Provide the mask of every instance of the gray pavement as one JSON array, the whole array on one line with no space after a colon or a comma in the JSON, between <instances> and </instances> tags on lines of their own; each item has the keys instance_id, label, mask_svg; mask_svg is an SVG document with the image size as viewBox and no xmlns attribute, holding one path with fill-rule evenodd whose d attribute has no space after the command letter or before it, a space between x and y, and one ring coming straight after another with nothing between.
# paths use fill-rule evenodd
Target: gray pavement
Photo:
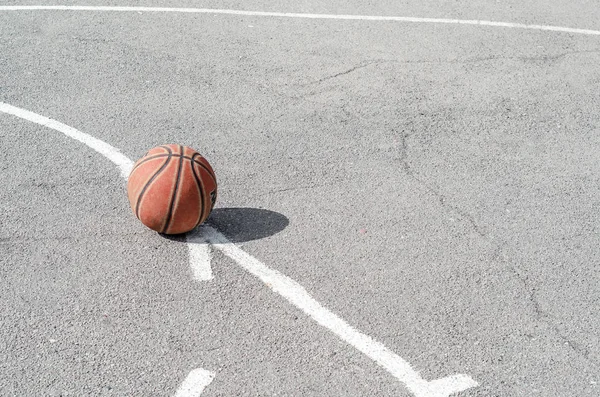
<instances>
[{"instance_id":1,"label":"gray pavement","mask_svg":"<svg viewBox=\"0 0 600 397\"><path fill-rule=\"evenodd\" d=\"M155 145L174 142L194 146L212 162L219 180L219 201L211 222L247 252L300 283L324 305L410 362L427 380L464 372L481 384L460 396L600 396L600 286L598 228L600 221L600 71L600 37L470 26L282 19L239 16L44 12L0 13L0 101L50 117L104 140L135 160ZM94 151L52 130L0 113L0 302L0 396L172 396L189 371L200 366L217 374L201 396L410 396L402 384L218 253L213 260L214 281L199 283L191 279L187 249L180 239L166 239L144 228L130 212L119 170ZM420 2L364 5L341 2L326 5L305 1L277 9L266 3L207 2L202 7L279 11L487 19L600 29L597 6L562 1L465 5ZM194 2L154 2L130 2L128 5L199 6Z\"/></svg>"}]
</instances>

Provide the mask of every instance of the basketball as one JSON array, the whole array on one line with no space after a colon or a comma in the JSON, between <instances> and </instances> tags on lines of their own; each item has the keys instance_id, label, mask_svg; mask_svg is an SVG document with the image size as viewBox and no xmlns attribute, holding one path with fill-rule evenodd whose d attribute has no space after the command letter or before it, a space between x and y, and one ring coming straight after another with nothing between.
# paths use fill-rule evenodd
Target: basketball
<instances>
[{"instance_id":1,"label":"basketball","mask_svg":"<svg viewBox=\"0 0 600 397\"><path fill-rule=\"evenodd\" d=\"M163 234L178 234L188 232L206 220L213 209L217 196L217 184L214 172L208 161L192 148L180 145L172 144L155 147L149 151L135 163L129 176L127 186L129 202L134 213L143 224L151 229Z\"/></svg>"}]
</instances>

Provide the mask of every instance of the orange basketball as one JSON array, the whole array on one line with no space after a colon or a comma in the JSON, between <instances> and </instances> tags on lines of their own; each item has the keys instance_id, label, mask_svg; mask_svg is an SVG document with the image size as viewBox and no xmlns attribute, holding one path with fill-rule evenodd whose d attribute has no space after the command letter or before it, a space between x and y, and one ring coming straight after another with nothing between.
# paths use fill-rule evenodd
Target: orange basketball
<instances>
[{"instance_id":1,"label":"orange basketball","mask_svg":"<svg viewBox=\"0 0 600 397\"><path fill-rule=\"evenodd\" d=\"M170 144L153 148L135 163L128 180L128 196L133 212L144 225L160 233L167 234L178 234L188 232L206 220L214 207L217 195L217 184L214 172L208 161L193 149L180 145Z\"/></svg>"}]
</instances>

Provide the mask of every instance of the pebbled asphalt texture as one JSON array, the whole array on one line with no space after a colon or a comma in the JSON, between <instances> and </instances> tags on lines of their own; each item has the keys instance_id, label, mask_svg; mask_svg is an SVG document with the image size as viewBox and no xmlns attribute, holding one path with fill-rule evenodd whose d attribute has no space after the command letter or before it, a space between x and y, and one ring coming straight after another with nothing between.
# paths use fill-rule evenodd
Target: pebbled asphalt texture
<instances>
[{"instance_id":1,"label":"pebbled asphalt texture","mask_svg":"<svg viewBox=\"0 0 600 397\"><path fill-rule=\"evenodd\" d=\"M310 20L240 16L91 12L0 12L0 101L53 118L111 144L135 160L156 144L179 143L195 147L212 163L219 181L219 201L210 221L247 252L300 283L324 305L410 362L427 380L464 372L481 384L459 396L600 396L600 243L600 37L491 27L362 21ZM202 396L410 396L407 390L384 370L322 328L219 253L213 257L214 280L200 284L192 279L186 246L180 238L168 239L144 228L130 212L120 172L105 158L55 131L0 113L0 396L172 396L191 369L201 367L217 374ZM414 2L316 2L308 0L285 6L262 2L108 2L101 5L189 6L269 11L480 19L600 29L600 9L590 2ZM8 1L3 5L36 3Z\"/></svg>"}]
</instances>

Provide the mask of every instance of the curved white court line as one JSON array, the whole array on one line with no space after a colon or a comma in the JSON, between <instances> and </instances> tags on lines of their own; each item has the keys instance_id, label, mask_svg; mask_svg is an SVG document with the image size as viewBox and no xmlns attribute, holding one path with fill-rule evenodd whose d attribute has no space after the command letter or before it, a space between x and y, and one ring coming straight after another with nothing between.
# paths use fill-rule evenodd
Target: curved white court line
<instances>
[{"instance_id":1,"label":"curved white court line","mask_svg":"<svg viewBox=\"0 0 600 397\"><path fill-rule=\"evenodd\" d=\"M57 121L23 109L4 103L0 102L0 112L6 113L37 124L53 129L62 133L69 137L78 141L86 145L114 163L119 169L123 177L127 179L133 166L133 162L114 147L92 136L79 131L74 128Z\"/></svg>"},{"instance_id":2,"label":"curved white court line","mask_svg":"<svg viewBox=\"0 0 600 397\"><path fill-rule=\"evenodd\" d=\"M456 19L389 16L349 15L297 13L251 11L226 9L186 8L151 7L135 6L96 6L40 5L24 6L17 5L13 6L0 6L0 11L26 11L43 10L52 11L97 11L130 12L171 13L216 14L249 16L313 19L346 20L375 21L446 24L471 25L535 30L587 35L600 35L600 30L582 29L547 25L527 24L507 22L501 22L482 20L468 20Z\"/></svg>"},{"instance_id":3,"label":"curved white court line","mask_svg":"<svg viewBox=\"0 0 600 397\"><path fill-rule=\"evenodd\" d=\"M188 235L188 246L209 243L238 264L319 324L374 361L401 382L416 397L448 397L454 393L478 386L477 382L467 375L459 374L428 382L405 360L379 342L355 329L341 318L323 306L311 296L299 283L275 270L270 268L232 243L222 234L210 226L202 226ZM86 145L111 161L118 167L123 177L127 178L134 163L114 147L100 140L57 121L5 103L0 102L0 111L55 130ZM189 381L185 381L184 385L197 384L203 389L210 377L208 371L200 370L193 372ZM187 386L176 397L193 395ZM190 254L191 268L196 269L196 256ZM206 255L199 255L202 261Z\"/></svg>"}]
</instances>

